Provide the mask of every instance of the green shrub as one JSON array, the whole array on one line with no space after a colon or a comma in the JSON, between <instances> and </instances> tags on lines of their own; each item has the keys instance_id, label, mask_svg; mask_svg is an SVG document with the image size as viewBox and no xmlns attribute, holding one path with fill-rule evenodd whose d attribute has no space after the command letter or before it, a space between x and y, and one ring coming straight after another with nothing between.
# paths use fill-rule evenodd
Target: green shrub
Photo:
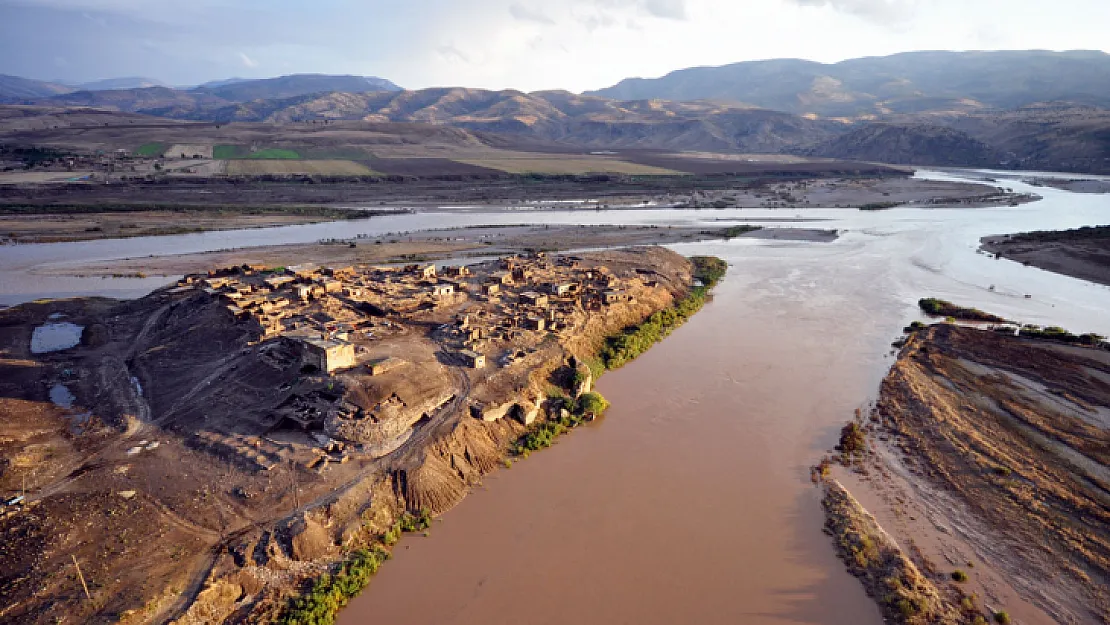
<instances>
[{"instance_id":1,"label":"green shrub","mask_svg":"<svg viewBox=\"0 0 1110 625\"><path fill-rule=\"evenodd\" d=\"M318 579L307 593L293 601L282 616L280 622L285 625L330 625L334 623L337 613L341 609L367 585L380 566L388 557L388 552L378 547L374 549L364 549L356 551L342 564L334 575L325 574Z\"/></svg>"},{"instance_id":2,"label":"green shrub","mask_svg":"<svg viewBox=\"0 0 1110 625\"><path fill-rule=\"evenodd\" d=\"M951 576L953 580L959 583L963 583L968 581L968 575L963 571L959 569L952 572Z\"/></svg>"},{"instance_id":3,"label":"green shrub","mask_svg":"<svg viewBox=\"0 0 1110 625\"><path fill-rule=\"evenodd\" d=\"M1011 619L1007 612L1003 611L996 611L993 616L995 622L1001 625L1008 625L1011 621Z\"/></svg>"},{"instance_id":4,"label":"green shrub","mask_svg":"<svg viewBox=\"0 0 1110 625\"><path fill-rule=\"evenodd\" d=\"M839 442L836 449L848 455L857 454L863 454L866 450L866 433L858 423L853 421L849 423L842 428Z\"/></svg>"},{"instance_id":5,"label":"green shrub","mask_svg":"<svg viewBox=\"0 0 1110 625\"><path fill-rule=\"evenodd\" d=\"M579 398L576 409L577 414L583 416L601 416L609 406L609 402L601 395L595 392L583 393Z\"/></svg>"}]
</instances>

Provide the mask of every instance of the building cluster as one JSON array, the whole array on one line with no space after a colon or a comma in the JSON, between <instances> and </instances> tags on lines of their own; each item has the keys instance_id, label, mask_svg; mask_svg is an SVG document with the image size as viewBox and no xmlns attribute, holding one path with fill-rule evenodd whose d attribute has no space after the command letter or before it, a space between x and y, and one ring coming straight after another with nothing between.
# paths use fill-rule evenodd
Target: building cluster
<instances>
[{"instance_id":1,"label":"building cluster","mask_svg":"<svg viewBox=\"0 0 1110 625\"><path fill-rule=\"evenodd\" d=\"M613 304L628 301L636 286L655 286L639 277L620 278L603 266L583 267L576 257L549 258L542 253L509 257L468 267L421 264L393 267L359 267L333 268L309 266L272 269L242 266L185 278L179 289L200 288L212 296L221 298L230 316L259 324L262 340L280 339L294 342L302 352L304 363L327 373L365 365L374 376L397 367L396 361L369 359L369 344L421 324L433 327L432 339L454 350L460 362L471 368L483 368L490 351L530 344L551 334L560 335L573 330L581 314L599 311Z\"/></svg>"}]
</instances>

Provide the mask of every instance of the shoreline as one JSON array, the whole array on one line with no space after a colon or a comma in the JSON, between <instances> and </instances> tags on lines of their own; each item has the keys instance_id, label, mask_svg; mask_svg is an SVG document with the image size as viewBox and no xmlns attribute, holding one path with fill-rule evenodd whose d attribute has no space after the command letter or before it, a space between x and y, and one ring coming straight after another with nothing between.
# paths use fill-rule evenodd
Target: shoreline
<instances>
[{"instance_id":1,"label":"shoreline","mask_svg":"<svg viewBox=\"0 0 1110 625\"><path fill-rule=\"evenodd\" d=\"M744 227L733 235L726 226L711 228L684 227L545 225L511 225L507 226L481 226L407 232L324 243L296 244L246 248L156 257L128 258L100 263L83 263L77 268L61 264L31 271L35 275L93 277L146 276L176 276L203 271L212 266L251 265L277 266L289 258L296 258L302 263L349 264L390 264L420 262L466 261L469 257L479 259L522 250L564 252L581 249L611 249L641 245L655 245L746 238L809 242L831 242L838 238L838 231L802 228Z\"/></svg>"},{"instance_id":2,"label":"shoreline","mask_svg":"<svg viewBox=\"0 0 1110 625\"><path fill-rule=\"evenodd\" d=\"M1001 258L1055 273L1110 286L1110 225L1073 230L999 235L985 237L980 240L981 249Z\"/></svg>"},{"instance_id":3,"label":"shoreline","mask_svg":"<svg viewBox=\"0 0 1110 625\"><path fill-rule=\"evenodd\" d=\"M884 382L874 411L845 426L837 451L813 468L814 482L824 487L827 522L841 542L841 558L895 622L915 623L922 613L948 614L926 622L969 623L1014 618L1023 623L1087 622L1088 618L1104 618L1110 599L1097 586L1107 571L1097 528L1105 515L1082 513L1085 489L1067 475L1073 472L1098 482L1098 456L1089 451L1101 435L1075 418L1085 410L1074 406L1106 406L1110 399L1095 382L1071 384L1068 371L1076 367L1110 368L1105 351L1061 341L1003 336L993 331L940 324L907 328L907 340ZM856 554L876 543L885 544L920 577L909 612L901 611L882 590L886 559ZM1066 529L1078 517L1097 529L1084 539ZM1023 548L1043 533L1044 554L1036 557ZM1031 411L1007 417L982 402L1001 402L1012 410ZM1037 390L1039 385L1060 386L1059 399ZM858 535L888 535L894 538L859 542ZM1011 377L1013 382L992 382L992 372ZM954 416L958 407L975 412L965 418ZM846 496L854 506L842 505ZM1031 579L1059 581L1033 583Z\"/></svg>"}]
</instances>

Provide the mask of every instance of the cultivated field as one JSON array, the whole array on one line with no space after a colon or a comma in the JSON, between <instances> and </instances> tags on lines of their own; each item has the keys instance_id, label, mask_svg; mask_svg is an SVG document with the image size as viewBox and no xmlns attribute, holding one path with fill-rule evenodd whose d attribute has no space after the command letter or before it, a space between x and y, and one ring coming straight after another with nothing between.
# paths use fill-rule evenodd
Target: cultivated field
<instances>
[{"instance_id":1,"label":"cultivated field","mask_svg":"<svg viewBox=\"0 0 1110 625\"><path fill-rule=\"evenodd\" d=\"M342 160L316 160L245 159L227 161L227 173L231 175L286 175L290 174L347 176L374 175L375 172L363 165L352 161Z\"/></svg>"},{"instance_id":2,"label":"cultivated field","mask_svg":"<svg viewBox=\"0 0 1110 625\"><path fill-rule=\"evenodd\" d=\"M454 159L462 163L517 174L537 173L578 175L598 172L637 175L675 175L682 172L663 168L603 158L564 157L553 155L530 155L521 157L506 157L470 159L466 158Z\"/></svg>"}]
</instances>

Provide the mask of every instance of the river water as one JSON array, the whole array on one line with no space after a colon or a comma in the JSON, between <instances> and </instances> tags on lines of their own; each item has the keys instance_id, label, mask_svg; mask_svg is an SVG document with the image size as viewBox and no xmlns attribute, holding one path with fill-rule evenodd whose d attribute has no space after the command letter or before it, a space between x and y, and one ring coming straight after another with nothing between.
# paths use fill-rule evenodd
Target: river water
<instances>
[{"instance_id":1,"label":"river water","mask_svg":"<svg viewBox=\"0 0 1110 625\"><path fill-rule=\"evenodd\" d=\"M436 523L429 537L406 537L371 585L341 616L341 624L653 623L881 623L877 608L836 559L824 533L817 492L808 481L808 466L834 443L839 427L872 398L891 360L889 343L916 317L916 299L934 295L1028 322L1110 335L1110 289L976 253L980 236L1110 223L1110 196L1078 194L1009 181L1004 185L1044 195L1043 201L1022 206L984 209L896 209L874 213L840 209L688 211L670 210L586 212L415 214L348 223L144 239L0 248L0 295L7 304L61 293L138 292L152 285L123 280L52 282L34 274L45 265L194 251L456 225L530 222L700 224L722 219L804 218L830 220L789 226L841 229L843 235L833 243L737 240L673 246L683 254L714 254L729 261L729 273L703 311L646 355L601 379L598 389L614 404L605 418L564 438L557 445L488 478L484 486ZM985 174L924 172L921 176L944 179Z\"/></svg>"}]
</instances>

